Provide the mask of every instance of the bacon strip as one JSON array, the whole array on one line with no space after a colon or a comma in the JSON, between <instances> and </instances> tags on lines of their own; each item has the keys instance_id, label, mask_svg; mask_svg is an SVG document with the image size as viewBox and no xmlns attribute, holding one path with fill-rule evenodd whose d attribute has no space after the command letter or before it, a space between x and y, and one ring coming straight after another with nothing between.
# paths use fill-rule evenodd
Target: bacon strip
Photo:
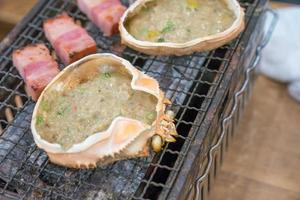
<instances>
[{"instance_id":1,"label":"bacon strip","mask_svg":"<svg viewBox=\"0 0 300 200\"><path fill-rule=\"evenodd\" d=\"M81 11L85 13L91 21L97 25L97 27L101 29L105 36L110 36L118 32L118 24L121 17L127 8L121 4L119 0L77 0L78 7L79 7Z\"/></svg>"},{"instance_id":2,"label":"bacon strip","mask_svg":"<svg viewBox=\"0 0 300 200\"><path fill-rule=\"evenodd\" d=\"M43 27L45 32L46 37L50 42L55 50L57 54L64 64L69 64L85 56L96 52L97 48L96 47L96 43L91 36L89 36L85 29L75 23L74 20L65 13L63 13L53 18L44 21Z\"/></svg>"},{"instance_id":3,"label":"bacon strip","mask_svg":"<svg viewBox=\"0 0 300 200\"><path fill-rule=\"evenodd\" d=\"M58 64L51 56L49 51L44 44L32 44L27 46L13 51L12 57L14 66L16 67L25 82L27 87L27 91L32 98L32 99L36 101L40 95L43 90L47 85L59 72Z\"/></svg>"}]
</instances>

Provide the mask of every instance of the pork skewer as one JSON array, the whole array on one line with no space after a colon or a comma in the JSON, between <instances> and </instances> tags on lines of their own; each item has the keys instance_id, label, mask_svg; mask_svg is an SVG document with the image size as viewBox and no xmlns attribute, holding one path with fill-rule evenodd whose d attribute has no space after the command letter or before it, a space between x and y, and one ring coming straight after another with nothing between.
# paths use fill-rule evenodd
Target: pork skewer
<instances>
[{"instance_id":1,"label":"pork skewer","mask_svg":"<svg viewBox=\"0 0 300 200\"><path fill-rule=\"evenodd\" d=\"M110 36L118 32L118 24L121 17L125 11L126 7L122 5L120 1L118 0L77 0L78 7L79 7L81 11L85 13L92 22L102 31L105 36Z\"/></svg>"},{"instance_id":2,"label":"pork skewer","mask_svg":"<svg viewBox=\"0 0 300 200\"><path fill-rule=\"evenodd\" d=\"M26 83L28 95L32 97L32 99L36 101L43 90L47 85L59 72L58 64L51 56L49 51L44 44L32 44L25 47L15 50L12 55L13 61L14 66L15 66Z\"/></svg>"},{"instance_id":3,"label":"pork skewer","mask_svg":"<svg viewBox=\"0 0 300 200\"><path fill-rule=\"evenodd\" d=\"M63 13L52 18L44 21L43 26L44 31L47 39L48 39L55 50L57 55L62 61L66 65L76 61L81 58L85 56L96 52L97 48L96 43L92 37L88 34L86 30L79 25L75 23L73 19L64 12Z\"/></svg>"}]
</instances>

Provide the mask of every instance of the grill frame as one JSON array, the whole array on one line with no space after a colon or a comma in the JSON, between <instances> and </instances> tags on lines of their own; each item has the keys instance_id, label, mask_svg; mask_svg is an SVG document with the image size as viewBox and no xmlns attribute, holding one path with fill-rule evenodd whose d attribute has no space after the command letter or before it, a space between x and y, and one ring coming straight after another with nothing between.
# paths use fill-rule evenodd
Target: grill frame
<instances>
[{"instance_id":1,"label":"grill frame","mask_svg":"<svg viewBox=\"0 0 300 200\"><path fill-rule=\"evenodd\" d=\"M206 145L211 144L215 134L213 131L209 131L212 124L220 121L220 114L222 114L222 104L225 102L226 92L231 91L232 92L235 86L232 82L235 76L239 79L238 75L232 75L239 71L236 58L237 60L247 43L245 38L249 37L252 30L247 27L246 31L236 40L230 45L226 47L226 54L223 59L217 56L219 50L223 52L222 48L209 52L203 56L202 54L192 55L195 56L202 56L206 59L206 63L203 64L204 70L209 70L207 66L212 62L222 61L219 67L217 74L214 78L214 81L219 80L218 84L214 82L214 89L209 88L208 94L204 96L204 100L197 112L198 112L193 123L192 131L196 139L190 138L192 148L190 149L187 147L183 150L185 158L180 161L184 163L179 164L178 170L175 171L175 174L170 174L166 182L171 181L171 185L166 188L164 184L162 190L157 198L158 199L165 199L167 198L172 199L178 195L177 198L182 194L182 191L186 191L183 186L187 178L191 174L196 173L186 169L192 169L193 164L196 160L196 156L200 154L204 155L207 150L199 152L201 147L194 144L202 144L207 143ZM10 46L14 41L15 39L19 39L20 34L26 27L26 26L40 10L48 3L44 0L39 2L24 19L9 35L0 45L0 52L12 51ZM161 61L162 57L145 56L139 53L132 60L133 63L139 63L138 59L143 58L149 58L159 62L163 62L166 63L166 61ZM251 10L261 14L262 10L256 10L257 6L263 7L266 1L252 0L256 6ZM257 24L253 13L251 11L251 16L248 12L248 18L252 22L253 26ZM201 77L199 77L199 81L195 80L196 84L195 88L197 88L199 84L207 84L203 82ZM152 184L161 188L161 184L151 183L151 181L145 181L146 186ZM189 109L189 105L179 105L180 108ZM211 137L207 141L203 142L203 138L207 136ZM7 194L7 190L0 190L0 195L3 193ZM140 196L135 197L134 199L148 199ZM165 148L161 155L165 154L167 150ZM192 91L190 95L193 96L196 94ZM163 168L172 169L164 166L159 166ZM239 44L242 40L245 44ZM6 58L2 60L10 61ZM2 63L0 59L0 69ZM222 74L218 72L222 70ZM200 73L202 77L204 73ZM183 168L179 166L183 164ZM53 1L49 1L49 4ZM172 63L175 60L171 60ZM26 98L26 96L20 96Z\"/></svg>"},{"instance_id":2,"label":"grill frame","mask_svg":"<svg viewBox=\"0 0 300 200\"><path fill-rule=\"evenodd\" d=\"M215 97L212 104L211 109L208 113L212 114L211 117L206 119L203 123L207 123L207 126L203 126L199 131L193 143L195 144L189 153L190 158L187 157L179 175L180 179L178 179L169 195L168 199L183 199L192 198L206 200L209 192L212 186L213 180L217 175L218 170L223 160L224 155L228 146L229 141L231 140L246 105L251 95L252 84L254 83L254 74L252 69L251 72L246 72L257 56L258 58L257 52L258 48L261 49L260 45L262 42L264 35L264 31L257 31L251 32L246 30L241 36L244 43L240 48L236 50L226 74L223 78L221 85L221 89L217 91L218 93ZM218 148L217 152L212 155L213 159L212 163L208 166L208 153L204 158L200 158L201 150L197 145L203 145L207 136L210 135L216 136L209 139L209 152L212 149L218 140L222 133L221 129L224 118L228 115L229 109L233 107L236 103L238 108L235 111L230 122L225 127L225 139L221 139L221 144ZM268 11L268 1L261 0L263 1L258 1L256 6L253 10L251 15L252 17L248 23L246 29L251 30L264 29L266 17L265 13ZM239 89L246 81L246 76L250 77L245 89L238 102L234 98ZM264 37L269 38L274 28L275 24L272 24L270 28L270 34ZM274 23L277 21L276 14L274 14L273 19ZM200 135L201 132L205 134Z\"/></svg>"},{"instance_id":3,"label":"grill frame","mask_svg":"<svg viewBox=\"0 0 300 200\"><path fill-rule=\"evenodd\" d=\"M198 176L190 187L188 196L189 198L205 200L207 199L215 178L216 178L226 152L230 145L229 145L233 139L235 134L235 130L238 126L241 118L251 96L253 86L256 76L255 71L261 59L261 52L270 40L278 20L278 14L274 11L266 7L265 12L259 16L259 20L255 27L268 28L261 34L257 32L251 35L252 41L256 41L253 38L260 40L260 43L253 48L247 45L246 51L252 52L255 55L245 60L248 64L242 72L243 78L238 81L237 86L234 90L232 98L229 102L223 102L227 104L221 118L220 125L216 127L216 131L218 134L216 141L213 142L206 159L206 166L199 170ZM271 20L267 25L266 22L266 15L269 15Z\"/></svg>"}]
</instances>

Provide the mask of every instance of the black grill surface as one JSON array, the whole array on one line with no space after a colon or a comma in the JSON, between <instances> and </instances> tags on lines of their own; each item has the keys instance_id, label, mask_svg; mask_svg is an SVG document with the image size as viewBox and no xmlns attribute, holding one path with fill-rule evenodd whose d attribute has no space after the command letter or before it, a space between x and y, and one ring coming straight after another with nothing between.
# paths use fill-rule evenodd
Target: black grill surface
<instances>
[{"instance_id":1,"label":"black grill surface","mask_svg":"<svg viewBox=\"0 0 300 200\"><path fill-rule=\"evenodd\" d=\"M178 57L172 56L148 56L127 48L122 52L119 35L109 38L103 36L99 30L78 9L74 1L68 0L43 0L35 7L19 27L11 35L0 48L0 196L9 199L13 198L20 199L166 199L175 180L195 135L198 131L213 99L219 86L223 76L236 49L242 45L241 36L225 46L209 52L197 53L187 56ZM42 21L54 16L64 10L84 26L97 42L99 52L110 52L118 55L128 60L139 69L158 80L162 89L173 102L172 108L176 114L176 125L179 136L176 143L167 144L161 153L152 155L147 158L142 158L120 161L110 165L90 170L77 170L61 167L50 163L45 152L39 149L34 143L30 129L30 122L34 103L26 94L23 81L11 61L11 54L13 50L31 43L45 43L53 51L50 45L45 38L42 28ZM239 1L246 12L246 25L251 18L259 0ZM129 4L128 0L123 2L125 6ZM64 69L64 65L60 63L60 67Z\"/></svg>"}]
</instances>

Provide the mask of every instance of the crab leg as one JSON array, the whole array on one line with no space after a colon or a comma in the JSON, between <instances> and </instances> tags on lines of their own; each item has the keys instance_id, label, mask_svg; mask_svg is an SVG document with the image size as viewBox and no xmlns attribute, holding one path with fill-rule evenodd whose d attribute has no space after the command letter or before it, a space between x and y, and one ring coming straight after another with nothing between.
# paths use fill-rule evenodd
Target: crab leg
<instances>
[{"instance_id":1,"label":"crab leg","mask_svg":"<svg viewBox=\"0 0 300 200\"><path fill-rule=\"evenodd\" d=\"M166 105L171 105L171 101L169 99L165 98L164 97L163 103Z\"/></svg>"},{"instance_id":2,"label":"crab leg","mask_svg":"<svg viewBox=\"0 0 300 200\"><path fill-rule=\"evenodd\" d=\"M151 144L154 151L157 152L161 151L161 149L164 143L164 141L169 142L175 142L176 140L174 137L178 136L178 132L177 134L176 129L174 122L174 119L175 115L173 111L169 110L165 113L167 114L162 115L159 120L161 122L157 125L155 134L152 138L152 140Z\"/></svg>"}]
</instances>

